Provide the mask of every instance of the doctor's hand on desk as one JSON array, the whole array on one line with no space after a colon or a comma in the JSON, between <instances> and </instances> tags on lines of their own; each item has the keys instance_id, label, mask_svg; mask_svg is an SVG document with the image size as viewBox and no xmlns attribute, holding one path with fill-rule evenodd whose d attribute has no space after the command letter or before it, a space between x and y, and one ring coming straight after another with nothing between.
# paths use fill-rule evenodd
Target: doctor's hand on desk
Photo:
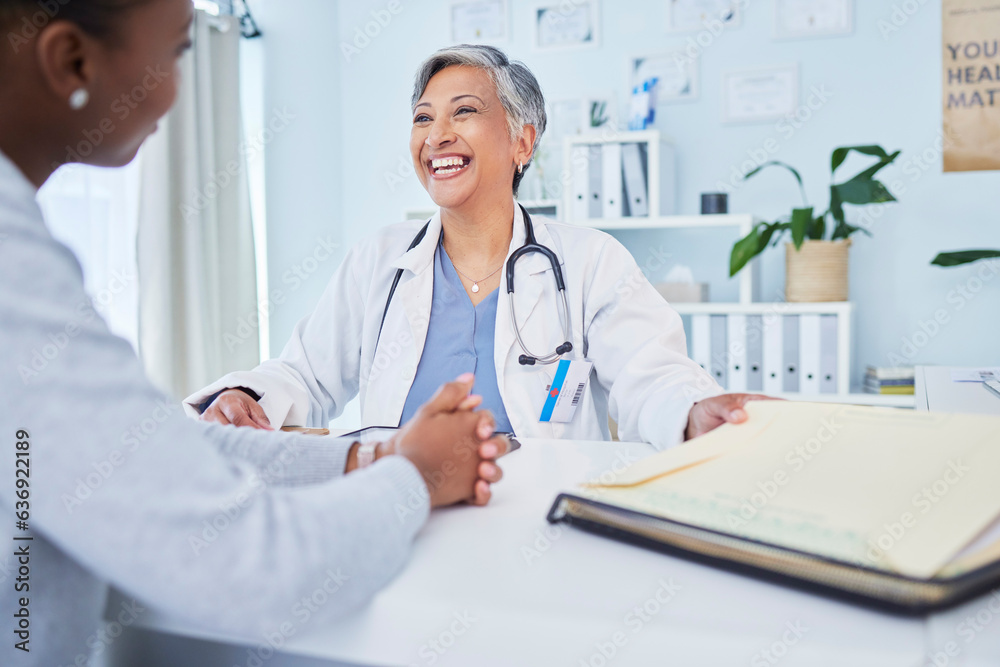
<instances>
[{"instance_id":1,"label":"doctor's hand on desk","mask_svg":"<svg viewBox=\"0 0 1000 667\"><path fill-rule=\"evenodd\" d=\"M274 430L261 406L245 389L230 389L220 393L204 411L201 416L201 420L225 424L231 424L238 427L248 427L265 430Z\"/></svg>"},{"instance_id":2,"label":"doctor's hand on desk","mask_svg":"<svg viewBox=\"0 0 1000 667\"><path fill-rule=\"evenodd\" d=\"M474 379L471 373L442 386L432 398L419 409L414 417L400 428L389 441L381 443L376 447L376 459L392 455L405 456L419 470L428 488L432 508L463 502L479 505L486 505L491 497L490 485L500 481L503 474L495 460L507 453L509 444L504 436L495 436L495 420L489 411L473 411L482 401L481 397L470 394ZM348 463L348 472L355 466L356 453L352 450Z\"/></svg>"},{"instance_id":3,"label":"doctor's hand on desk","mask_svg":"<svg viewBox=\"0 0 1000 667\"><path fill-rule=\"evenodd\" d=\"M754 400L779 400L768 396L757 394L725 394L706 399L694 404L689 413L689 418L685 434L685 440L690 440L711 431L725 423L731 423L738 424L744 422L748 417L744 407L747 402Z\"/></svg>"}]
</instances>

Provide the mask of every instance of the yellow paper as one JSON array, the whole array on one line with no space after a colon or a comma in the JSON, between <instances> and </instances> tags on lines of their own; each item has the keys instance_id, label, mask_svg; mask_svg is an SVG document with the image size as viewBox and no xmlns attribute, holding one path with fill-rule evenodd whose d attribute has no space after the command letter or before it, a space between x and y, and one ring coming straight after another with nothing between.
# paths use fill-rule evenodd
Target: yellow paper
<instances>
[{"instance_id":1,"label":"yellow paper","mask_svg":"<svg viewBox=\"0 0 1000 667\"><path fill-rule=\"evenodd\" d=\"M682 447L646 459L621 475L614 486L586 487L584 495L672 519L851 562L923 578L931 577L1000 515L1000 484L995 483L1000 464L1000 417L909 412L893 409L785 402L752 402L746 407L751 419L742 425L727 425Z\"/></svg>"}]
</instances>

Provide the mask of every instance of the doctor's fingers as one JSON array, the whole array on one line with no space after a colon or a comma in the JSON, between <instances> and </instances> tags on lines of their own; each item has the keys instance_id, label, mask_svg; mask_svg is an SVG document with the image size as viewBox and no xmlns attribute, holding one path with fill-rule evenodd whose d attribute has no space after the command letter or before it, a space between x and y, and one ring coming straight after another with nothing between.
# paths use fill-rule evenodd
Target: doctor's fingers
<instances>
[{"instance_id":1,"label":"doctor's fingers","mask_svg":"<svg viewBox=\"0 0 1000 667\"><path fill-rule=\"evenodd\" d=\"M231 423L219 408L213 405L203 412L200 418L202 421L222 424L227 426Z\"/></svg>"},{"instance_id":2,"label":"doctor's fingers","mask_svg":"<svg viewBox=\"0 0 1000 667\"><path fill-rule=\"evenodd\" d=\"M272 430L265 414L259 404L251 400L245 402L231 403L225 403L219 407L230 423L238 427L248 427L263 430Z\"/></svg>"}]
</instances>

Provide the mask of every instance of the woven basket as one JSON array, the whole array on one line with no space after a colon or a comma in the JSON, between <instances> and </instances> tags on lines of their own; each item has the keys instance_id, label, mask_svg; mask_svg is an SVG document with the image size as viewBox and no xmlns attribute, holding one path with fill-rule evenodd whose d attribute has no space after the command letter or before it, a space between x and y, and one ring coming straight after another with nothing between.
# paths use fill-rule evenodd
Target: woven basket
<instances>
[{"instance_id":1,"label":"woven basket","mask_svg":"<svg viewBox=\"0 0 1000 667\"><path fill-rule=\"evenodd\" d=\"M793 243L786 243L786 302L836 302L848 300L848 253L851 242L849 238L845 240L829 241L805 240L797 252Z\"/></svg>"}]
</instances>

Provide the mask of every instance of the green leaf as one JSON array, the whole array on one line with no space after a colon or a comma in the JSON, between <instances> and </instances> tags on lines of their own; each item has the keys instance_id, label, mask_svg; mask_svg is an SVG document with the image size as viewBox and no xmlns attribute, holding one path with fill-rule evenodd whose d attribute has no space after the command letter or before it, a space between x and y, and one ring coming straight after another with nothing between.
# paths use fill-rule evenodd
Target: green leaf
<instances>
[{"instance_id":1,"label":"green leaf","mask_svg":"<svg viewBox=\"0 0 1000 667\"><path fill-rule=\"evenodd\" d=\"M763 232L759 236L760 241L759 246L759 252L762 252L767 247L775 233L775 232L787 230L791 223L787 223L775 222L777 223L765 224L763 226ZM774 241L775 246L780 240L780 233Z\"/></svg>"},{"instance_id":2,"label":"green leaf","mask_svg":"<svg viewBox=\"0 0 1000 667\"><path fill-rule=\"evenodd\" d=\"M822 240L825 234L825 230L826 226L825 221L825 216L822 215L815 218L812 222L807 233L808 238L815 240Z\"/></svg>"},{"instance_id":3,"label":"green leaf","mask_svg":"<svg viewBox=\"0 0 1000 667\"><path fill-rule=\"evenodd\" d=\"M968 250L966 251L961 251L938 254L931 264L943 267L950 267L957 266L985 259L996 258L1000 258L1000 250Z\"/></svg>"},{"instance_id":4,"label":"green leaf","mask_svg":"<svg viewBox=\"0 0 1000 667\"><path fill-rule=\"evenodd\" d=\"M807 231L812 221L812 216L813 210L810 206L809 208L799 208L793 209L790 225L793 242L797 250L801 248L803 242L806 236Z\"/></svg>"},{"instance_id":5,"label":"green leaf","mask_svg":"<svg viewBox=\"0 0 1000 667\"><path fill-rule=\"evenodd\" d=\"M796 169L785 163L778 161L770 161L760 165L743 176L743 180L747 180L769 166L779 166L788 170L795 178L798 183L803 200L803 204L806 205L807 201L803 181L800 174Z\"/></svg>"},{"instance_id":6,"label":"green leaf","mask_svg":"<svg viewBox=\"0 0 1000 667\"><path fill-rule=\"evenodd\" d=\"M755 226L748 235L735 243L731 252L730 265L730 277L734 276L754 257L760 253L758 226Z\"/></svg>"},{"instance_id":7,"label":"green leaf","mask_svg":"<svg viewBox=\"0 0 1000 667\"><path fill-rule=\"evenodd\" d=\"M859 178L860 175L844 183L831 186L831 190L837 192L839 202L859 205L896 201L896 199L884 184L877 180L866 178Z\"/></svg>"},{"instance_id":8,"label":"green leaf","mask_svg":"<svg viewBox=\"0 0 1000 667\"><path fill-rule=\"evenodd\" d=\"M834 150L831 157L831 175L842 164L850 152L853 151L863 154L878 157L882 160L886 160L890 157L885 150L880 146L876 145L867 145L865 146L857 146L841 147Z\"/></svg>"},{"instance_id":9,"label":"green leaf","mask_svg":"<svg viewBox=\"0 0 1000 667\"><path fill-rule=\"evenodd\" d=\"M861 227L851 225L845 222L846 223L839 223L835 228L831 236L831 240L847 239L852 234L859 231L871 237L872 235L870 231Z\"/></svg>"},{"instance_id":10,"label":"green leaf","mask_svg":"<svg viewBox=\"0 0 1000 667\"><path fill-rule=\"evenodd\" d=\"M843 202L837 186L831 185L830 190L830 204L829 213L838 224L845 224L845 216L843 208Z\"/></svg>"}]
</instances>

